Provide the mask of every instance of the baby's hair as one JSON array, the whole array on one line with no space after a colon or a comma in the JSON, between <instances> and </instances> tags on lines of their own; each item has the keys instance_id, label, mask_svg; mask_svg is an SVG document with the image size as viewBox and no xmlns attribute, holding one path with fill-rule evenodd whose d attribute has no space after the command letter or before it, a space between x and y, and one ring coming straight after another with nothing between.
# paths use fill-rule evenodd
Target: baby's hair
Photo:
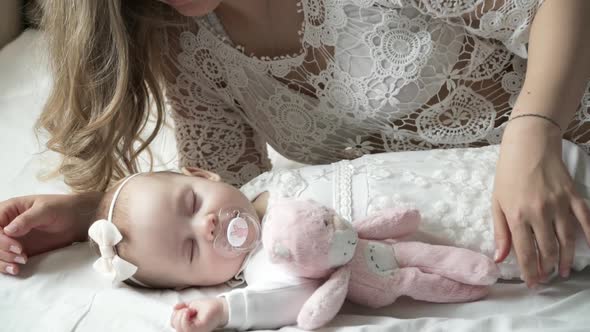
<instances>
[{"instance_id":1,"label":"baby's hair","mask_svg":"<svg viewBox=\"0 0 590 332\"><path fill-rule=\"evenodd\" d=\"M115 246L115 250L120 257L127 260L126 253L126 249L129 243L130 236L129 225L129 215L128 211L129 201L129 192L127 186L130 184L126 184L121 190L116 200L111 221L115 225L123 237L122 241ZM112 185L104 194L97 208L96 215L96 220L104 219L108 220L108 214L116 191L125 179L121 179ZM166 170L164 171L145 173L139 176L138 178L153 176L164 176L179 175L179 173L172 170ZM99 257L101 255L99 247L95 241L88 237L89 245ZM130 279L123 280L123 282L132 287L147 288Z\"/></svg>"}]
</instances>

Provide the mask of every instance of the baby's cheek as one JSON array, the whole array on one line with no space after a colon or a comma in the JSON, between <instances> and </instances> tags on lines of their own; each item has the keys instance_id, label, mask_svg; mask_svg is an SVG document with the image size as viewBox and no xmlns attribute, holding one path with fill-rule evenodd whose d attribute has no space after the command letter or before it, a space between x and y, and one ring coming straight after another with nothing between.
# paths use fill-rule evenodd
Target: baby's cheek
<instances>
[{"instance_id":1,"label":"baby's cheek","mask_svg":"<svg viewBox=\"0 0 590 332\"><path fill-rule=\"evenodd\" d=\"M206 275L207 279L212 280L214 285L215 284L223 283L232 279L239 271L245 258L245 255L229 258L222 255L214 251L213 251L208 255L205 266L199 270Z\"/></svg>"}]
</instances>

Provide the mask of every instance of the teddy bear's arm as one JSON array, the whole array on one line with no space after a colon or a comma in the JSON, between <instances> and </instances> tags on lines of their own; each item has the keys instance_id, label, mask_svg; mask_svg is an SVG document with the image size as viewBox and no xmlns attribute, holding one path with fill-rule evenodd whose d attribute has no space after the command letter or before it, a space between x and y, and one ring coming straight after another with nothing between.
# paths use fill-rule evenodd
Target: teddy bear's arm
<instances>
[{"instance_id":1,"label":"teddy bear's arm","mask_svg":"<svg viewBox=\"0 0 590 332\"><path fill-rule=\"evenodd\" d=\"M446 278L440 275L422 272L418 267L405 267L397 269L388 275L366 275L361 278L357 276L351 279L348 297L352 302L374 308L380 308L392 304L401 296L408 296L418 300L439 303L468 302L479 299L487 295L489 291L489 286L470 285Z\"/></svg>"},{"instance_id":2,"label":"teddy bear's arm","mask_svg":"<svg viewBox=\"0 0 590 332\"><path fill-rule=\"evenodd\" d=\"M345 300L348 292L348 288L351 272L349 266L344 266L333 273L327 281L316 290L303 306L298 316L297 321L299 327L308 330L312 330L321 327L330 321L336 316Z\"/></svg>"},{"instance_id":3,"label":"teddy bear's arm","mask_svg":"<svg viewBox=\"0 0 590 332\"><path fill-rule=\"evenodd\" d=\"M360 238L375 240L383 240L403 237L413 233L417 230L420 222L420 215L418 210L412 209L388 208L390 209L384 209L375 214L353 222L355 228Z\"/></svg>"},{"instance_id":4,"label":"teddy bear's arm","mask_svg":"<svg viewBox=\"0 0 590 332\"><path fill-rule=\"evenodd\" d=\"M418 242L399 242L392 245L395 255L395 259L401 267L417 267L423 272L435 274L463 283L475 285L490 285L496 282L500 275L500 271L495 262L483 254L462 248L447 246L434 245Z\"/></svg>"}]
</instances>

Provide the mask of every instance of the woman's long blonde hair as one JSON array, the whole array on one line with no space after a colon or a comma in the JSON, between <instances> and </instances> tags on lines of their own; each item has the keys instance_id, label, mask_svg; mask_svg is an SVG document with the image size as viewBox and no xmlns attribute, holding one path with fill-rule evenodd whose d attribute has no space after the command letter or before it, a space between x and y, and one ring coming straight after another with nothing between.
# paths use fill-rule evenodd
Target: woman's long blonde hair
<instances>
[{"instance_id":1,"label":"woman's long blonde hair","mask_svg":"<svg viewBox=\"0 0 590 332\"><path fill-rule=\"evenodd\" d=\"M47 37L54 82L51 93L37 124L37 129L44 129L49 135L48 148L63 155L63 160L56 171L64 175L65 181L74 191L104 191L110 183L138 170L137 156L147 148L162 126L164 119L164 98L161 86L164 70L160 54L166 27L176 15L168 6L157 1L133 0L48 0L39 2L40 24ZM155 106L155 127L143 141L138 135L145 129L150 111L150 106Z\"/></svg>"}]
</instances>

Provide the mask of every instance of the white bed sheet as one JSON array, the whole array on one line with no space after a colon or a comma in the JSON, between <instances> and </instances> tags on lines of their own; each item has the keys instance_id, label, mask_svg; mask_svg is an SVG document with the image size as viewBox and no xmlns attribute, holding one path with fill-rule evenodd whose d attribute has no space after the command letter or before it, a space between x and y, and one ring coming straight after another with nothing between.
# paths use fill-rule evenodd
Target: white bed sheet
<instances>
[{"instance_id":1,"label":"white bed sheet","mask_svg":"<svg viewBox=\"0 0 590 332\"><path fill-rule=\"evenodd\" d=\"M168 323L172 305L178 301L216 294L220 289L193 289L180 292L166 291L141 291L124 287L114 289L92 271L91 265L96 257L86 244L79 244L30 259L19 278L0 275L0 331L170 331ZM364 330L377 331L590 331L590 271L586 270L565 281L559 281L536 291L527 290L521 283L500 283L494 286L489 297L481 301L465 304L431 304L402 298L394 305L378 310L372 310L349 304L345 305L341 313L325 330L337 332ZM43 182L37 179L38 171L56 163L56 155L37 153L42 150L35 137L31 128L46 98L50 82L43 53L42 35L34 31L28 31L0 52L0 175L0 200L17 195L37 193L62 193L68 190L60 179ZM153 149L158 157L158 168L173 168L176 162L173 135L168 128L158 139ZM292 168L296 165L275 156L275 165ZM297 330L288 326L284 331Z\"/></svg>"}]
</instances>

